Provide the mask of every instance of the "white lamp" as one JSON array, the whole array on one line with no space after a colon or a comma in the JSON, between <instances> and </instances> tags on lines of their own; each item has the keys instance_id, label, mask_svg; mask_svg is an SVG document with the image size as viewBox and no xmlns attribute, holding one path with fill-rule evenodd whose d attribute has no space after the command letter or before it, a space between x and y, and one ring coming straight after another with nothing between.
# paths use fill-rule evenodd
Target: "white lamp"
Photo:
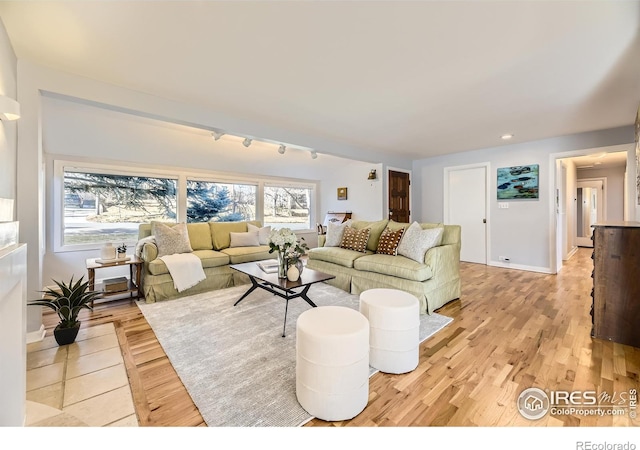
<instances>
[{"instance_id":1,"label":"white lamp","mask_svg":"<svg viewBox=\"0 0 640 450\"><path fill-rule=\"evenodd\" d=\"M7 120L11 121L16 120L20 118L20 106L17 101L3 95L0 95L0 120Z\"/></svg>"}]
</instances>

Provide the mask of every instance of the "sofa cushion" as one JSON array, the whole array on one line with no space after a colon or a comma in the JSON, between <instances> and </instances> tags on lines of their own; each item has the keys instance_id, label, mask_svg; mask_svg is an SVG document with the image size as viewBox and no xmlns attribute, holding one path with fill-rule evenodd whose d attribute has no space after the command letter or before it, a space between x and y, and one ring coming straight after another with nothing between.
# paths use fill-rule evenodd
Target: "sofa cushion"
<instances>
[{"instance_id":1,"label":"sofa cushion","mask_svg":"<svg viewBox=\"0 0 640 450\"><path fill-rule=\"evenodd\" d=\"M354 268L361 271L373 272L414 281L425 281L432 278L433 274L431 268L423 263L419 263L413 260L403 256L396 256L381 254L371 254L357 259L354 263Z\"/></svg>"},{"instance_id":2,"label":"sofa cushion","mask_svg":"<svg viewBox=\"0 0 640 450\"><path fill-rule=\"evenodd\" d=\"M386 229L392 231L396 231L400 229L402 229L406 231L406 229L412 224L408 223L397 222L393 220L389 220Z\"/></svg>"},{"instance_id":3,"label":"sofa cushion","mask_svg":"<svg viewBox=\"0 0 640 450\"><path fill-rule=\"evenodd\" d=\"M192 252L193 250L190 244L186 223L179 223L172 226L162 223L156 222L152 224L152 231L155 238L158 251L158 257L175 254Z\"/></svg>"},{"instance_id":4,"label":"sofa cushion","mask_svg":"<svg viewBox=\"0 0 640 450\"><path fill-rule=\"evenodd\" d=\"M229 256L221 252L210 250L197 250L192 253L200 258L202 262L203 269L221 266L229 264ZM169 274L166 264L161 259L157 258L150 262L149 263L149 272L153 275Z\"/></svg>"},{"instance_id":5,"label":"sofa cushion","mask_svg":"<svg viewBox=\"0 0 640 450\"><path fill-rule=\"evenodd\" d=\"M397 248L404 232L403 228L393 231L388 228L386 228L380 237L379 242L376 253L381 254L391 255L393 256L397 255Z\"/></svg>"},{"instance_id":6,"label":"sofa cushion","mask_svg":"<svg viewBox=\"0 0 640 450\"><path fill-rule=\"evenodd\" d=\"M212 241L210 229L208 223L187 223L187 229L190 243L193 250L213 250Z\"/></svg>"},{"instance_id":7,"label":"sofa cushion","mask_svg":"<svg viewBox=\"0 0 640 450\"><path fill-rule=\"evenodd\" d=\"M340 246L342 248L359 252L366 252L367 243L371 230L372 229L366 228L358 230L350 227L346 227L344 231L342 240Z\"/></svg>"},{"instance_id":8,"label":"sofa cushion","mask_svg":"<svg viewBox=\"0 0 640 450\"><path fill-rule=\"evenodd\" d=\"M212 237L213 249L218 251L229 247L231 239L230 238L230 232L247 232L247 222L209 222L210 231Z\"/></svg>"},{"instance_id":9,"label":"sofa cushion","mask_svg":"<svg viewBox=\"0 0 640 450\"><path fill-rule=\"evenodd\" d=\"M441 245L444 228L440 227L424 229L415 221L404 233L397 250L397 254L410 258L419 263L423 263L425 254L428 249Z\"/></svg>"},{"instance_id":10,"label":"sofa cushion","mask_svg":"<svg viewBox=\"0 0 640 450\"><path fill-rule=\"evenodd\" d=\"M249 231L240 233L232 232L230 234L230 248L239 247L244 247L259 246L259 236L258 231Z\"/></svg>"},{"instance_id":11,"label":"sofa cushion","mask_svg":"<svg viewBox=\"0 0 640 450\"><path fill-rule=\"evenodd\" d=\"M373 222L367 221L352 221L351 227L358 229L363 229L367 228L370 229L370 233L366 247L369 251L375 252L377 248L380 236L386 227L389 221L388 219Z\"/></svg>"},{"instance_id":12,"label":"sofa cushion","mask_svg":"<svg viewBox=\"0 0 640 450\"><path fill-rule=\"evenodd\" d=\"M364 253L337 247L318 247L310 250L308 254L310 259L318 260L336 264L341 266L350 268L354 267L354 261L367 254L371 254L370 250Z\"/></svg>"},{"instance_id":13,"label":"sofa cushion","mask_svg":"<svg viewBox=\"0 0 640 450\"><path fill-rule=\"evenodd\" d=\"M251 247L234 247L221 250L221 253L228 255L231 264L237 264L247 262L257 261L274 258L273 254L269 253L269 246L253 246Z\"/></svg>"}]
</instances>

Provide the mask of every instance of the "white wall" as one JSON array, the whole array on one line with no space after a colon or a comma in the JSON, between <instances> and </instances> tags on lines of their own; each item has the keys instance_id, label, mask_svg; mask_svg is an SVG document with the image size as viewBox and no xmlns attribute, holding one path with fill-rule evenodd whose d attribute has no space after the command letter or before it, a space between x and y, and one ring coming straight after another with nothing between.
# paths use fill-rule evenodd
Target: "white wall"
<instances>
[{"instance_id":1,"label":"white wall","mask_svg":"<svg viewBox=\"0 0 640 450\"><path fill-rule=\"evenodd\" d=\"M49 284L52 279L68 278L72 274L78 277L86 273L84 262L86 258L98 256L98 250L54 253L53 240L54 207L60 204L60 199L54 198L52 162L57 159L99 162L144 170L169 170L175 168L217 176L252 176L256 178L283 177L305 181L310 180L319 181L318 203L315 212L317 221L322 221L327 211L352 211L354 219L375 220L382 218L382 183L368 181L367 177L372 167L381 172L381 164L374 164L321 154L313 161L308 151L289 148L284 155L277 154L277 146L256 141L247 149L238 140L226 137L214 142L208 131L187 126L172 124L159 120L140 117L130 114L72 101L67 98L44 95L41 102L42 142L47 169L46 226L46 251L43 264L43 284ZM348 187L348 200L337 201L337 187ZM314 231L304 237L313 246L315 239L315 224L311 224Z\"/></svg>"},{"instance_id":2,"label":"white wall","mask_svg":"<svg viewBox=\"0 0 640 450\"><path fill-rule=\"evenodd\" d=\"M489 175L491 200L489 207L489 231L490 245L488 258L491 265L505 265L498 262L498 255L508 256L512 267L551 273L555 272L555 256L550 253L555 247L555 230L549 225L555 221L551 215L554 210L555 194L548 189L555 176L555 162L550 164L550 154L629 143L634 141L633 126L585 133L519 144L515 144L419 160L413 163L414 181L412 191L415 217L422 221L439 222L443 221L443 173L445 167L487 162L492 166ZM498 209L496 194L497 168L539 163L540 179L539 199L509 201L509 209Z\"/></svg>"},{"instance_id":3,"label":"white wall","mask_svg":"<svg viewBox=\"0 0 640 450\"><path fill-rule=\"evenodd\" d=\"M625 166L620 166L604 169L578 169L577 174L579 180L594 178L607 178L605 197L606 217L607 221L624 221L624 194L625 172Z\"/></svg>"},{"instance_id":4,"label":"white wall","mask_svg":"<svg viewBox=\"0 0 640 450\"><path fill-rule=\"evenodd\" d=\"M0 124L0 198L5 198L14 199L16 196L16 181L17 121L2 121ZM17 60L3 23L0 18L0 94L15 99L17 98Z\"/></svg>"}]
</instances>

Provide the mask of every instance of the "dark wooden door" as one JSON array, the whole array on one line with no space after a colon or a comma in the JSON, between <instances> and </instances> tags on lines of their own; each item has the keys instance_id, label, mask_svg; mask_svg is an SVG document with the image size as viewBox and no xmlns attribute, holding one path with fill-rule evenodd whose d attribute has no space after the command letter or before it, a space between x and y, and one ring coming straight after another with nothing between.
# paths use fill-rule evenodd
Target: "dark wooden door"
<instances>
[{"instance_id":1,"label":"dark wooden door","mask_svg":"<svg viewBox=\"0 0 640 450\"><path fill-rule=\"evenodd\" d=\"M389 207L389 214L388 218L398 222L408 223L410 216L409 202L410 198L410 184L409 173L389 170L388 174L389 186L389 197L388 201Z\"/></svg>"}]
</instances>

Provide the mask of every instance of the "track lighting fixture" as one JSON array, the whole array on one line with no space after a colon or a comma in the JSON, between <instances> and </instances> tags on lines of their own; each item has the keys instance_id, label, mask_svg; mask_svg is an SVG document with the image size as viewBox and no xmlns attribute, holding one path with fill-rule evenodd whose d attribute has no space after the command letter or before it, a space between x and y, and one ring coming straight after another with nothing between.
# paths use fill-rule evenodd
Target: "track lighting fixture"
<instances>
[{"instance_id":1,"label":"track lighting fixture","mask_svg":"<svg viewBox=\"0 0 640 450\"><path fill-rule=\"evenodd\" d=\"M285 153L286 149L285 145L283 145L281 144L278 149L278 153L283 154Z\"/></svg>"},{"instance_id":2,"label":"track lighting fixture","mask_svg":"<svg viewBox=\"0 0 640 450\"><path fill-rule=\"evenodd\" d=\"M216 141L220 139L225 133L221 132L213 131L211 134L213 139Z\"/></svg>"},{"instance_id":3,"label":"track lighting fixture","mask_svg":"<svg viewBox=\"0 0 640 450\"><path fill-rule=\"evenodd\" d=\"M311 150L311 157L312 159L316 159L317 157L317 153L314 149L312 152Z\"/></svg>"},{"instance_id":4,"label":"track lighting fixture","mask_svg":"<svg viewBox=\"0 0 640 450\"><path fill-rule=\"evenodd\" d=\"M251 145L252 141L252 140L253 139L245 138L243 142L243 144L245 147L249 147Z\"/></svg>"}]
</instances>

